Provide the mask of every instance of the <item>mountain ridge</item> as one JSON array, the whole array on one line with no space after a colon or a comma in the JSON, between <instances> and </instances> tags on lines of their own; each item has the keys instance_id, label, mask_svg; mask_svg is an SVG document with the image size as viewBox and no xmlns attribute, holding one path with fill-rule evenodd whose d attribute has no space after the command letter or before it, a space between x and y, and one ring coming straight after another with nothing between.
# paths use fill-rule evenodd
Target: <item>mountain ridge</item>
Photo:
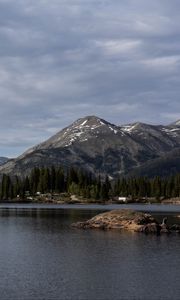
<instances>
[{"instance_id":1,"label":"mountain ridge","mask_svg":"<svg viewBox=\"0 0 180 300\"><path fill-rule=\"evenodd\" d=\"M10 158L4 157L0 157L0 166L6 163L9 159Z\"/></svg>"},{"instance_id":2,"label":"mountain ridge","mask_svg":"<svg viewBox=\"0 0 180 300\"><path fill-rule=\"evenodd\" d=\"M156 159L161 159L163 155L175 149L180 147L180 125L179 120L169 125L155 125L138 122L122 125L115 125L101 118L94 116L88 116L80 118L45 141L29 149L15 159L9 161L0 167L0 173L6 173L12 175L27 175L33 167L52 166L62 165L63 167L68 168L72 166L85 169L90 172L102 175L108 175L113 178L131 173L147 163Z\"/></svg>"}]
</instances>

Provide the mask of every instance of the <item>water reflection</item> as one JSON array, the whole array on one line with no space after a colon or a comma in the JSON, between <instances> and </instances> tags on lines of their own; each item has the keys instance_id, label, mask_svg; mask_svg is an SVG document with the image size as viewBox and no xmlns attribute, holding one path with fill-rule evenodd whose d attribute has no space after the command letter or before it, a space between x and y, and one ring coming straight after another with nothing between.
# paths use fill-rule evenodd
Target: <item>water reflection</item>
<instances>
[{"instance_id":1,"label":"water reflection","mask_svg":"<svg viewBox=\"0 0 180 300\"><path fill-rule=\"evenodd\" d=\"M17 208L0 209L0 281L1 299L77 299L88 300L95 299L100 300L115 299L179 299L180 289L178 278L180 277L180 265L179 261L180 241L179 236L173 235L151 236L127 232L111 231L77 230L69 226L72 222L87 219L97 214L100 210L54 209L26 208L21 209ZM170 215L173 221L175 217Z\"/></svg>"}]
</instances>

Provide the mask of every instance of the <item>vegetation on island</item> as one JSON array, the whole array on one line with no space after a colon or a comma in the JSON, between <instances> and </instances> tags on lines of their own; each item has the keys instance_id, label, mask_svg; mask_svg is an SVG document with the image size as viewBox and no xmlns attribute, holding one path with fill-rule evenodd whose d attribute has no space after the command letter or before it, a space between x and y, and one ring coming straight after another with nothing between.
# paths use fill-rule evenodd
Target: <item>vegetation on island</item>
<instances>
[{"instance_id":1,"label":"vegetation on island","mask_svg":"<svg viewBox=\"0 0 180 300\"><path fill-rule=\"evenodd\" d=\"M130 200L134 201L137 199L144 199L153 198L157 200L168 198L180 197L180 174L178 174L164 178L159 177L149 178L144 177L124 178L120 178L115 181L110 181L107 176L104 180L99 176L96 177L86 171L73 168L65 171L62 167L40 168L36 167L31 171L30 175L23 178L16 176L13 178L5 174L2 177L0 187L0 199L3 200L17 199L18 196L21 199L26 199L30 196L35 197L39 194L46 194L48 193L52 195L56 193L60 195L67 193L69 195L75 195L84 199L93 200L97 202L102 202L109 199L115 199L115 197L126 197Z\"/></svg>"}]
</instances>

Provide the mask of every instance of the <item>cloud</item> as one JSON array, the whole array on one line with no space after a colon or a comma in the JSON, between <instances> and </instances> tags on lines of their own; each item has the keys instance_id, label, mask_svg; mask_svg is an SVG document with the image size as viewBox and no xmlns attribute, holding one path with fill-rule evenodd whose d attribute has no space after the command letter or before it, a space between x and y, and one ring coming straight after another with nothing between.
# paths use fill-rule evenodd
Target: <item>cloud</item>
<instances>
[{"instance_id":1,"label":"cloud","mask_svg":"<svg viewBox=\"0 0 180 300\"><path fill-rule=\"evenodd\" d=\"M170 71L174 71L178 70L180 61L180 55L175 55L177 56L171 55L173 56L160 57L156 57L152 59L148 59L143 61L144 64L148 67L153 69L154 68L158 71L162 72L166 71L166 72Z\"/></svg>"},{"instance_id":2,"label":"cloud","mask_svg":"<svg viewBox=\"0 0 180 300\"><path fill-rule=\"evenodd\" d=\"M178 0L171 1L165 0L145 2L141 0L95 0L54 0L50 1L42 0L37 1L33 0L0 0L0 134L1 148L0 155L9 155L13 156L19 154L27 148L47 138L54 133L78 118L90 114L94 114L118 124L140 121L154 123L169 123L179 116L180 111L179 102L180 84L179 80L180 76L179 59L180 43L179 14L180 4Z\"/></svg>"},{"instance_id":3,"label":"cloud","mask_svg":"<svg viewBox=\"0 0 180 300\"><path fill-rule=\"evenodd\" d=\"M132 40L128 39L130 40L111 40L99 41L95 41L95 45L98 47L100 47L103 53L111 56L116 55L123 54L132 53L133 55L133 51L141 45L141 41L136 40Z\"/></svg>"}]
</instances>

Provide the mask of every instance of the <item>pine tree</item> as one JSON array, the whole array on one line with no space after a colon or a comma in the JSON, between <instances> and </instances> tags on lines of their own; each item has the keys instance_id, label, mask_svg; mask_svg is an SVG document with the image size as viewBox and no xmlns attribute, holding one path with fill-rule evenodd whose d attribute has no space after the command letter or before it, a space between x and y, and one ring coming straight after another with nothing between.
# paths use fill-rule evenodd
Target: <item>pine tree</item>
<instances>
[{"instance_id":1,"label":"pine tree","mask_svg":"<svg viewBox=\"0 0 180 300\"><path fill-rule=\"evenodd\" d=\"M8 175L4 174L2 178L1 191L1 199L6 200L8 200L11 195L11 185L12 187L10 177Z\"/></svg>"},{"instance_id":2,"label":"pine tree","mask_svg":"<svg viewBox=\"0 0 180 300\"><path fill-rule=\"evenodd\" d=\"M56 170L55 179L55 190L60 193L65 192L66 190L65 178L64 171L62 168L58 168L60 169Z\"/></svg>"}]
</instances>

